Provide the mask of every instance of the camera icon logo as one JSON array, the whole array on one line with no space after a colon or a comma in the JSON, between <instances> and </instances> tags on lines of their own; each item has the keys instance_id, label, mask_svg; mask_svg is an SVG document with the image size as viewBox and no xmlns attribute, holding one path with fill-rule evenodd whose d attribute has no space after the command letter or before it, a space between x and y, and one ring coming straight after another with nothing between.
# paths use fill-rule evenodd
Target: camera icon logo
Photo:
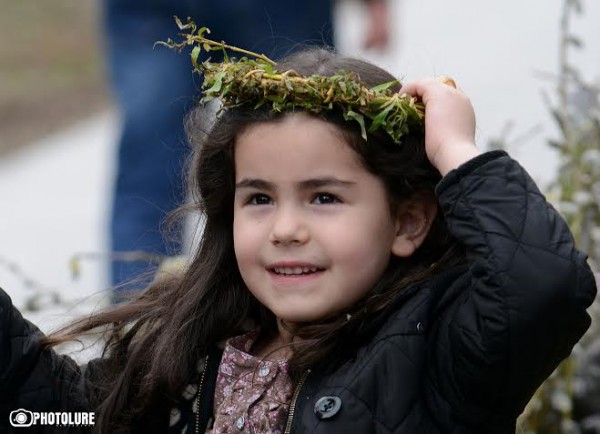
<instances>
[{"instance_id":1,"label":"camera icon logo","mask_svg":"<svg viewBox=\"0 0 600 434\"><path fill-rule=\"evenodd\" d=\"M10 424L14 427L30 427L33 423L33 412L23 409L19 409L11 412L9 418Z\"/></svg>"}]
</instances>

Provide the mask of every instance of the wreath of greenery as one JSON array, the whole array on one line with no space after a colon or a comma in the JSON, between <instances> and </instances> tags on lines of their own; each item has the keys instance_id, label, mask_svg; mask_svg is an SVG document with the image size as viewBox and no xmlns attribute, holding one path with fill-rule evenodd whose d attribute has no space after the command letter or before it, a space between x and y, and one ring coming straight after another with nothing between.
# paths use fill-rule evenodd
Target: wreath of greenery
<instances>
[{"instance_id":1,"label":"wreath of greenery","mask_svg":"<svg viewBox=\"0 0 600 434\"><path fill-rule=\"evenodd\" d=\"M266 56L206 38L210 31L207 27L199 27L188 18L185 24L176 17L177 26L188 33L181 33L182 42L170 40L158 43L180 50L192 45L191 57L194 70L203 76L201 104L216 99L220 100L224 109L250 104L257 108L267 105L275 112L299 108L315 113L336 109L341 110L345 120L359 122L363 138L367 140L367 134L382 129L390 135L395 142L400 143L403 135L413 128L423 129L424 106L413 97L391 90L400 82L396 80L370 88L362 84L358 75L352 72L342 71L330 76L317 75L303 76L292 70L278 71L276 62ZM203 52L219 51L223 52L223 62L198 61ZM229 56L227 52L234 52L243 56L239 58ZM367 126L366 119L370 121Z\"/></svg>"}]
</instances>

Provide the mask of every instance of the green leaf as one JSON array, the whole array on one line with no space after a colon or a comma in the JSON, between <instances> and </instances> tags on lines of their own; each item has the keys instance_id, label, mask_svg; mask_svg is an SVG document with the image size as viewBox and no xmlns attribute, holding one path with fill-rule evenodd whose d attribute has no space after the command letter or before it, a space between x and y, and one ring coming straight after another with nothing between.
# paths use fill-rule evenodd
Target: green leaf
<instances>
[{"instance_id":1,"label":"green leaf","mask_svg":"<svg viewBox=\"0 0 600 434\"><path fill-rule=\"evenodd\" d=\"M211 87L211 88L206 91L207 94L217 93L221 90L223 78L226 72L222 71L218 73L217 73L215 77L215 81Z\"/></svg>"},{"instance_id":2,"label":"green leaf","mask_svg":"<svg viewBox=\"0 0 600 434\"><path fill-rule=\"evenodd\" d=\"M399 84L399 80L392 80L392 81L385 83L380 84L369 89L372 91L376 93L378 93L389 89L390 88Z\"/></svg>"},{"instance_id":3,"label":"green leaf","mask_svg":"<svg viewBox=\"0 0 600 434\"><path fill-rule=\"evenodd\" d=\"M198 58L201 52L201 48L198 46L194 46L194 47L191 52L191 57L192 63L195 69L199 70L203 69L199 66L198 62Z\"/></svg>"},{"instance_id":4,"label":"green leaf","mask_svg":"<svg viewBox=\"0 0 600 434\"><path fill-rule=\"evenodd\" d=\"M354 111L349 109L349 110L345 111L344 114L344 119L347 120L354 120L359 123L361 130L361 135L365 141L367 140L367 136L364 117L363 115Z\"/></svg>"},{"instance_id":5,"label":"green leaf","mask_svg":"<svg viewBox=\"0 0 600 434\"><path fill-rule=\"evenodd\" d=\"M198 30L197 35L202 38L204 37L204 33L209 34L211 33L210 29L208 27L204 26Z\"/></svg>"},{"instance_id":6,"label":"green leaf","mask_svg":"<svg viewBox=\"0 0 600 434\"><path fill-rule=\"evenodd\" d=\"M385 125L386 119L391 110L395 107L394 104L390 104L381 112L374 118L372 123L369 129L370 134L371 133L377 130L382 124Z\"/></svg>"}]
</instances>

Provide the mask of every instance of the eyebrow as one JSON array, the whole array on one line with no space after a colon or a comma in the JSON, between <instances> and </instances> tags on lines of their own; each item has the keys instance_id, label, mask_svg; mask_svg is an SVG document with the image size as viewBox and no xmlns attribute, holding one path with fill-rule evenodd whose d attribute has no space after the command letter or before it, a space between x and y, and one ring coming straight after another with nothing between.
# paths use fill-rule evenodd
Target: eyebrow
<instances>
[{"instance_id":1,"label":"eyebrow","mask_svg":"<svg viewBox=\"0 0 600 434\"><path fill-rule=\"evenodd\" d=\"M356 182L342 180L331 177L326 177L322 178L308 179L297 183L302 190L307 190L326 187L337 187L348 188L356 184ZM273 191L276 189L274 183L260 179L248 178L244 178L235 185L236 190L247 188L260 189L260 190Z\"/></svg>"}]
</instances>

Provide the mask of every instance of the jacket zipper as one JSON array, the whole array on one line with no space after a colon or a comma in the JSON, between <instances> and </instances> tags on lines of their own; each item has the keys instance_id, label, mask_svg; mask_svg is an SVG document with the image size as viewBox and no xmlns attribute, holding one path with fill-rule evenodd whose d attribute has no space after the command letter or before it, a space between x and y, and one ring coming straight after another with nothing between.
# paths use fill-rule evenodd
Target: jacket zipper
<instances>
[{"instance_id":1,"label":"jacket zipper","mask_svg":"<svg viewBox=\"0 0 600 434\"><path fill-rule=\"evenodd\" d=\"M206 373L208 366L208 362L209 356L208 358L208 354L205 359L204 369L203 369L200 380L197 395L195 404L196 404L198 410L196 414L195 425L195 434L200 434L199 430L200 416L200 409L201 411L200 403L200 399L203 385Z\"/></svg>"},{"instance_id":2,"label":"jacket zipper","mask_svg":"<svg viewBox=\"0 0 600 434\"><path fill-rule=\"evenodd\" d=\"M303 385L311 371L312 370L308 369L304 373L299 382L294 392L291 402L284 434L290 434L292 426L293 419L296 407L297 400L300 394L301 389Z\"/></svg>"}]
</instances>

